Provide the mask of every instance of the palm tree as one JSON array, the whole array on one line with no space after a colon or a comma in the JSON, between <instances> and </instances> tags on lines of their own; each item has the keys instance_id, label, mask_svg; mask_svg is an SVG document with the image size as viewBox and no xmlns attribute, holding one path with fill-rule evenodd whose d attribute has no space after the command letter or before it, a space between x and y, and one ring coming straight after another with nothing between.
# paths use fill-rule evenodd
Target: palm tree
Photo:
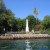
<instances>
[{"instance_id":1,"label":"palm tree","mask_svg":"<svg viewBox=\"0 0 50 50\"><path fill-rule=\"evenodd\" d=\"M37 24L37 18L38 12L36 8L34 8L34 14L36 18L36 26Z\"/></svg>"}]
</instances>

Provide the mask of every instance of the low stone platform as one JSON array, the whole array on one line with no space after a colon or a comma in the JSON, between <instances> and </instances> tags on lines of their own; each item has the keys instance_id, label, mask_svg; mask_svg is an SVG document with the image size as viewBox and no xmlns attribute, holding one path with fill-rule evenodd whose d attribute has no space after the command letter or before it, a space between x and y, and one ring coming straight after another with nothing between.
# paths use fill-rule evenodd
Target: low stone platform
<instances>
[{"instance_id":1,"label":"low stone platform","mask_svg":"<svg viewBox=\"0 0 50 50\"><path fill-rule=\"evenodd\" d=\"M50 35L46 34L5 34L4 36L2 35L1 34L0 39L4 39L8 40L12 39L10 40L19 39L29 39L40 38L50 38Z\"/></svg>"}]
</instances>

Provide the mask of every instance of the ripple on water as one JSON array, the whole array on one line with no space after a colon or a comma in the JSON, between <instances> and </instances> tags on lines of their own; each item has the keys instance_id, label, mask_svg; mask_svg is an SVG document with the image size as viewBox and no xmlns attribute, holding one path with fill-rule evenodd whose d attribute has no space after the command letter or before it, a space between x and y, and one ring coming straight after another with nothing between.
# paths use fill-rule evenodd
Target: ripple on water
<instances>
[{"instance_id":1,"label":"ripple on water","mask_svg":"<svg viewBox=\"0 0 50 50\"><path fill-rule=\"evenodd\" d=\"M5 41L1 41L0 39L0 50L50 50L50 39L33 39L29 40L28 41L26 40L15 40Z\"/></svg>"}]
</instances>

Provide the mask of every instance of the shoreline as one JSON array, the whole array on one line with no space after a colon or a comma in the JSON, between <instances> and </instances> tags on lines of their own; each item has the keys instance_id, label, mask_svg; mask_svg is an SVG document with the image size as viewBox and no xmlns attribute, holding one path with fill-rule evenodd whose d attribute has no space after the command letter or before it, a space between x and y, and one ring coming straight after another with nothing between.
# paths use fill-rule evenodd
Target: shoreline
<instances>
[{"instance_id":1,"label":"shoreline","mask_svg":"<svg viewBox=\"0 0 50 50\"><path fill-rule=\"evenodd\" d=\"M1 34L0 39L1 40L13 40L24 39L35 39L46 38L50 38L50 35L46 34L5 34L3 37Z\"/></svg>"},{"instance_id":2,"label":"shoreline","mask_svg":"<svg viewBox=\"0 0 50 50\"><path fill-rule=\"evenodd\" d=\"M0 35L2 36L0 36L0 40L13 40L24 39L35 39L46 38L44 39L49 38L50 38L50 35L46 34L5 34L5 36Z\"/></svg>"}]
</instances>

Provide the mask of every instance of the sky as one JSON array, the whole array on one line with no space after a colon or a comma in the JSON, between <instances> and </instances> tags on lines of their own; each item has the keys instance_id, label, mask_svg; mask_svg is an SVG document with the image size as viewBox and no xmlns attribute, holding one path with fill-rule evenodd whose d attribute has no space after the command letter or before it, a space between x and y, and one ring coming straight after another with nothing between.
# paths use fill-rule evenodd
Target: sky
<instances>
[{"instance_id":1,"label":"sky","mask_svg":"<svg viewBox=\"0 0 50 50\"><path fill-rule=\"evenodd\" d=\"M15 15L17 18L22 18L22 19L27 17L29 15L34 15L33 10L34 12L34 8L37 8L38 12L38 19L43 20L44 18L44 16L49 15L50 15L50 0L3 0L6 7L12 11Z\"/></svg>"}]
</instances>

